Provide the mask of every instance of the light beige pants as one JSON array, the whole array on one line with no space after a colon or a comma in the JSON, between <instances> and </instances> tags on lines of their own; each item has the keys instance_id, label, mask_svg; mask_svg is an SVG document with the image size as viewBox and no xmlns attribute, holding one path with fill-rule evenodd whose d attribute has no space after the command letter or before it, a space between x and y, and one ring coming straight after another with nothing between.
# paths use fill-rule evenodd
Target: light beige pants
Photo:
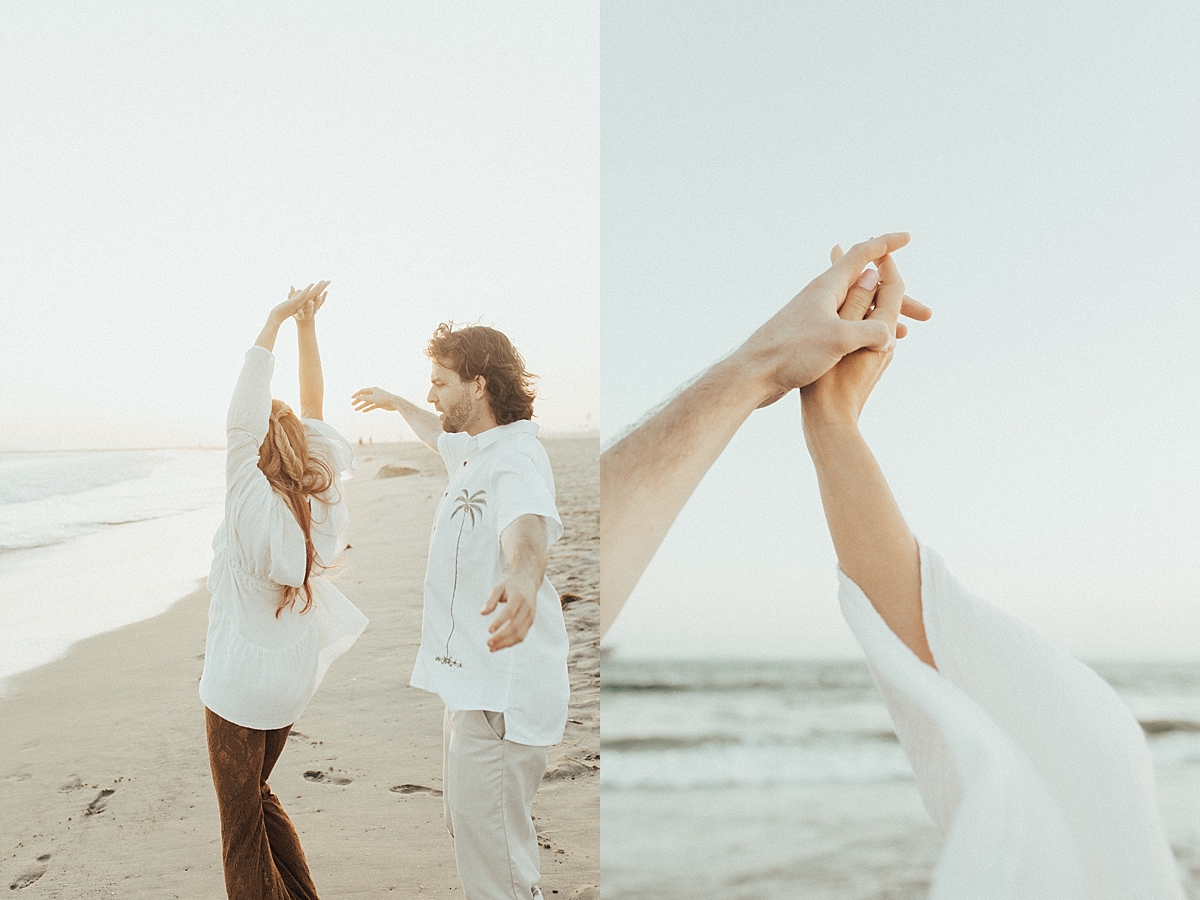
<instances>
[{"instance_id":1,"label":"light beige pants","mask_svg":"<svg viewBox=\"0 0 1200 900\"><path fill-rule=\"evenodd\" d=\"M446 711L444 719L444 807L446 824L454 843L457 866L466 900L528 900L539 897L540 866L537 838L532 816L532 801L547 766L547 747L528 746L504 740L505 727L503 713L476 710Z\"/></svg>"}]
</instances>

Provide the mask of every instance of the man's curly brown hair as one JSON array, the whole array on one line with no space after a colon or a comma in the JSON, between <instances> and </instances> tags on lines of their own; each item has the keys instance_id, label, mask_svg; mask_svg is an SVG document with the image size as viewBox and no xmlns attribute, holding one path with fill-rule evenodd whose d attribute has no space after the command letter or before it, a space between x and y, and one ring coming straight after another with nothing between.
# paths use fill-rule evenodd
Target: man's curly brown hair
<instances>
[{"instance_id":1,"label":"man's curly brown hair","mask_svg":"<svg viewBox=\"0 0 1200 900\"><path fill-rule=\"evenodd\" d=\"M456 372L463 381L470 381L482 375L493 416L499 426L532 418L535 393L531 382L537 377L526 370L524 360L505 334L492 328L484 326L467 326L456 329L453 322L440 324L428 343L426 354L437 363Z\"/></svg>"}]
</instances>

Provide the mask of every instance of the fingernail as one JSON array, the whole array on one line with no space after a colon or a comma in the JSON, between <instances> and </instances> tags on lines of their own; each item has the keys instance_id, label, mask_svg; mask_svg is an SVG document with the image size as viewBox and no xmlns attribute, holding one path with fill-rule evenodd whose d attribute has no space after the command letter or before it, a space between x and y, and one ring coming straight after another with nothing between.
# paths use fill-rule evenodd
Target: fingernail
<instances>
[{"instance_id":1,"label":"fingernail","mask_svg":"<svg viewBox=\"0 0 1200 900\"><path fill-rule=\"evenodd\" d=\"M873 268L868 268L862 274L856 283L858 287L867 290L871 290L875 288L879 281L879 274L877 270Z\"/></svg>"}]
</instances>

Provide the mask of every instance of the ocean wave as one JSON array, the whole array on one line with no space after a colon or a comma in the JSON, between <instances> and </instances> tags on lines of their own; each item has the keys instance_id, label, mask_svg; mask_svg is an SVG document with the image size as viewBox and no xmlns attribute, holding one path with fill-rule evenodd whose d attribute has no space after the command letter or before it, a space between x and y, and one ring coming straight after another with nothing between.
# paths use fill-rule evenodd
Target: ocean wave
<instances>
[{"instance_id":1,"label":"ocean wave","mask_svg":"<svg viewBox=\"0 0 1200 900\"><path fill-rule=\"evenodd\" d=\"M892 730L851 731L835 729L814 730L803 736L764 735L758 734L735 735L726 733L716 733L692 735L644 735L602 739L602 751L609 754L618 753L650 753L734 746L745 746L759 749L775 747L801 749L813 742L836 740L862 742L896 743L898 739Z\"/></svg>"},{"instance_id":2,"label":"ocean wave","mask_svg":"<svg viewBox=\"0 0 1200 900\"><path fill-rule=\"evenodd\" d=\"M682 791L721 788L763 788L810 784L862 784L913 780L911 766L894 734L879 732L869 735L843 736L789 744L785 742L746 744L731 740L643 739L602 742L601 782L605 791L643 789ZM1156 768L1164 773L1200 768L1200 741L1196 728L1159 733L1149 741Z\"/></svg>"},{"instance_id":3,"label":"ocean wave","mask_svg":"<svg viewBox=\"0 0 1200 900\"><path fill-rule=\"evenodd\" d=\"M1139 722L1144 732L1149 736L1154 737L1174 733L1200 733L1200 723L1184 720L1147 720Z\"/></svg>"},{"instance_id":4,"label":"ocean wave","mask_svg":"<svg viewBox=\"0 0 1200 900\"><path fill-rule=\"evenodd\" d=\"M602 691L608 694L734 693L752 691L770 692L807 691L818 689L854 689L873 688L874 683L865 664L858 660L813 662L781 661L611 661L603 664Z\"/></svg>"},{"instance_id":5,"label":"ocean wave","mask_svg":"<svg viewBox=\"0 0 1200 900\"><path fill-rule=\"evenodd\" d=\"M23 503L76 494L146 477L167 457L162 451L64 451L36 453L10 452L0 453L0 505Z\"/></svg>"},{"instance_id":6,"label":"ocean wave","mask_svg":"<svg viewBox=\"0 0 1200 900\"><path fill-rule=\"evenodd\" d=\"M50 547L65 543L82 536L107 528L166 518L205 508L201 505L179 509L174 508L162 513L103 520L77 522L41 527L25 524L8 534L4 523L0 523L0 554Z\"/></svg>"},{"instance_id":7,"label":"ocean wave","mask_svg":"<svg viewBox=\"0 0 1200 900\"><path fill-rule=\"evenodd\" d=\"M913 779L911 768L894 735L877 734L873 738L814 740L803 744L745 745L731 744L682 746L643 752L616 752L603 741L601 775L603 790L644 789L686 790L705 788L766 787L796 784L838 783L867 783Z\"/></svg>"},{"instance_id":8,"label":"ocean wave","mask_svg":"<svg viewBox=\"0 0 1200 900\"><path fill-rule=\"evenodd\" d=\"M0 461L0 482L16 474L17 487L7 486L8 503L0 503L0 554L62 545L104 529L127 526L187 513L221 504L224 491L223 453L208 451L124 451L114 453L26 454ZM60 490L42 482L51 481L60 475L70 483Z\"/></svg>"}]
</instances>

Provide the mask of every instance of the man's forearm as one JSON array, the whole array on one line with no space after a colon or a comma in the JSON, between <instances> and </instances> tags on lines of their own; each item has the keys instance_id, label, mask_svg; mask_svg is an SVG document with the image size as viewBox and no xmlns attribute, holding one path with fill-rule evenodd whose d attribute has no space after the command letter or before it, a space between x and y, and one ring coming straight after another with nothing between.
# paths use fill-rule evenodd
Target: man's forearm
<instances>
[{"instance_id":1,"label":"man's forearm","mask_svg":"<svg viewBox=\"0 0 1200 900\"><path fill-rule=\"evenodd\" d=\"M299 367L299 385L301 413L304 418L323 419L323 395L324 391L323 372L317 339L315 319L311 318L297 323Z\"/></svg>"},{"instance_id":2,"label":"man's forearm","mask_svg":"<svg viewBox=\"0 0 1200 900\"><path fill-rule=\"evenodd\" d=\"M504 531L501 537L501 548L509 567L509 577L519 579L527 583L535 594L544 577L548 554L546 527L542 517L528 514L517 517Z\"/></svg>"},{"instance_id":3,"label":"man's forearm","mask_svg":"<svg viewBox=\"0 0 1200 900\"><path fill-rule=\"evenodd\" d=\"M442 431L439 416L401 397L393 395L396 409L403 417L407 423L421 440L433 449L437 449L438 437Z\"/></svg>"},{"instance_id":4,"label":"man's forearm","mask_svg":"<svg viewBox=\"0 0 1200 900\"><path fill-rule=\"evenodd\" d=\"M685 503L742 423L771 394L752 364L737 353L715 365L640 426L602 454L600 466L601 488L601 634L611 625Z\"/></svg>"}]
</instances>

